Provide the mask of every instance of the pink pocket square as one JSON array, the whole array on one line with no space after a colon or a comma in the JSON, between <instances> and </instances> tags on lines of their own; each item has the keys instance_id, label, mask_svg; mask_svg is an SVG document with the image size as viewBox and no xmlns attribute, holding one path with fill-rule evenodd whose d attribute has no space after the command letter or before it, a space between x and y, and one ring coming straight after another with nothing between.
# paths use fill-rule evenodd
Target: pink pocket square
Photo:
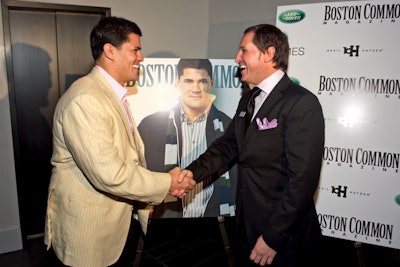
<instances>
[{"instance_id":1,"label":"pink pocket square","mask_svg":"<svg viewBox=\"0 0 400 267\"><path fill-rule=\"evenodd\" d=\"M263 130L265 130L275 128L278 126L278 123L276 118L271 120L270 123L266 117L262 119L262 122L260 118L256 118L257 126L258 124L258 129L262 131Z\"/></svg>"}]
</instances>

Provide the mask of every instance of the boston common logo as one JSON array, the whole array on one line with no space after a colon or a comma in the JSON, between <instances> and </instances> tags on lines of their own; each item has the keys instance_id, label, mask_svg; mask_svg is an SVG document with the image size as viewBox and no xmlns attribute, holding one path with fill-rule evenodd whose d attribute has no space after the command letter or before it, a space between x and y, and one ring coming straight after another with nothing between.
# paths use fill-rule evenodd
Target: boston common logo
<instances>
[{"instance_id":1,"label":"boston common logo","mask_svg":"<svg viewBox=\"0 0 400 267\"><path fill-rule=\"evenodd\" d=\"M292 10L288 10L280 14L278 18L283 23L288 23L288 24L292 23L296 23L304 19L305 18L305 14L303 11L294 9Z\"/></svg>"}]
</instances>

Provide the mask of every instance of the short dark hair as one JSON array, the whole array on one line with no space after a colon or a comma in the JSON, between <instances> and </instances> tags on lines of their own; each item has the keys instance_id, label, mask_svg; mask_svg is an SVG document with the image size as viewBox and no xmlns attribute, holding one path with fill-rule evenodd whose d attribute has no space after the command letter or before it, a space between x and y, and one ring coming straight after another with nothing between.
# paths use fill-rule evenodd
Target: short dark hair
<instances>
[{"instance_id":1,"label":"short dark hair","mask_svg":"<svg viewBox=\"0 0 400 267\"><path fill-rule=\"evenodd\" d=\"M288 67L289 53L289 46L288 39L287 35L280 30L276 26L268 24L261 24L253 26L247 28L244 32L244 34L251 32L255 33L253 40L253 42L257 48L261 51L265 51L268 47L272 46L275 47L276 53L275 51L274 62L276 63L275 68L279 68L286 72Z\"/></svg>"},{"instance_id":2,"label":"short dark hair","mask_svg":"<svg viewBox=\"0 0 400 267\"><path fill-rule=\"evenodd\" d=\"M104 44L109 43L118 48L126 41L128 40L128 34L133 33L142 36L141 30L136 23L130 21L123 18L110 16L101 19L91 32L90 37L90 43L91 47L92 57L96 60L102 55L103 49Z\"/></svg>"},{"instance_id":3,"label":"short dark hair","mask_svg":"<svg viewBox=\"0 0 400 267\"><path fill-rule=\"evenodd\" d=\"M184 58L179 60L177 68L177 74L178 78L182 75L185 68L204 69L205 69L210 77L212 77L212 65L209 59L188 59Z\"/></svg>"}]
</instances>

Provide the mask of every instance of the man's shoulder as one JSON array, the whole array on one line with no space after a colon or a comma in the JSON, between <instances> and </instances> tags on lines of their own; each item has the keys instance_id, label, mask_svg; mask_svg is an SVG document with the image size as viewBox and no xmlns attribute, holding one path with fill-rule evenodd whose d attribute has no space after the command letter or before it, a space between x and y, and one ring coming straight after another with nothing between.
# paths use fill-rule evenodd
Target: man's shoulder
<instances>
[{"instance_id":1,"label":"man's shoulder","mask_svg":"<svg viewBox=\"0 0 400 267\"><path fill-rule=\"evenodd\" d=\"M212 107L212 114L214 114L213 117L214 117L218 116L220 119L224 121L225 120L231 120L231 117L226 114L226 113L219 109L213 104Z\"/></svg>"},{"instance_id":2,"label":"man's shoulder","mask_svg":"<svg viewBox=\"0 0 400 267\"><path fill-rule=\"evenodd\" d=\"M161 110L163 111L158 111L154 113L148 115L144 117L141 121L138 126L140 128L146 128L151 127L158 126L158 127L164 124L167 124L169 113L171 111L167 110Z\"/></svg>"},{"instance_id":3,"label":"man's shoulder","mask_svg":"<svg viewBox=\"0 0 400 267\"><path fill-rule=\"evenodd\" d=\"M102 77L100 73L93 69L91 72L78 78L75 81L74 80L66 91L65 94L77 95L82 94L95 94L93 95L100 94L99 86L100 87L106 87L107 85L106 80Z\"/></svg>"},{"instance_id":4,"label":"man's shoulder","mask_svg":"<svg viewBox=\"0 0 400 267\"><path fill-rule=\"evenodd\" d=\"M152 120L157 118L161 118L168 117L170 111L168 110L163 110L159 111L152 113L148 115L143 118L143 121Z\"/></svg>"}]
</instances>

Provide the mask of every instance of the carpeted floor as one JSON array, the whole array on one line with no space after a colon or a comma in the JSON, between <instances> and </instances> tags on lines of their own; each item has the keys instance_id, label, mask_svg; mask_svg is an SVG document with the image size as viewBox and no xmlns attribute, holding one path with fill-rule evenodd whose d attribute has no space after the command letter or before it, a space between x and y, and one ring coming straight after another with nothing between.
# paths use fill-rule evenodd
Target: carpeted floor
<instances>
[{"instance_id":1,"label":"carpeted floor","mask_svg":"<svg viewBox=\"0 0 400 267\"><path fill-rule=\"evenodd\" d=\"M144 239L140 239L140 231L136 222L128 238L128 241L120 260L111 267L204 267L212 266L229 267L235 266L230 256L229 244L232 237L234 226L233 218L226 218L223 222L219 222L217 218L201 218L197 219L163 219L153 220L148 227L148 234ZM324 250L326 254L320 265L326 267L400 267L400 250L366 244L362 244L356 248L354 242L335 238L324 237ZM42 237L26 241L25 250L0 254L0 267L52 267L59 266L58 261L53 253L46 250Z\"/></svg>"}]
</instances>

